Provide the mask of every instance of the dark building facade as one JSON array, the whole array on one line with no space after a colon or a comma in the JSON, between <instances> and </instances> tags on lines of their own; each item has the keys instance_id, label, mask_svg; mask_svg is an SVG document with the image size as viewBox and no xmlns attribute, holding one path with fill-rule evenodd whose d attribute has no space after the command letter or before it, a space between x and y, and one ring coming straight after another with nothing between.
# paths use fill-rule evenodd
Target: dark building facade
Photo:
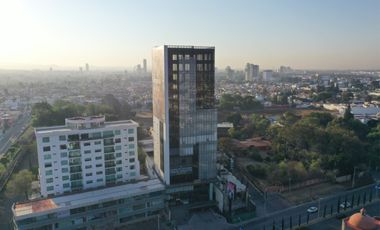
<instances>
[{"instance_id":1,"label":"dark building facade","mask_svg":"<svg viewBox=\"0 0 380 230\"><path fill-rule=\"evenodd\" d=\"M214 47L172 46L162 46L153 49L152 73L153 87L153 124L154 146L154 156L156 168L166 184L176 184L208 181L216 176L217 119L214 91L215 90L214 57L215 52Z\"/></svg>"}]
</instances>

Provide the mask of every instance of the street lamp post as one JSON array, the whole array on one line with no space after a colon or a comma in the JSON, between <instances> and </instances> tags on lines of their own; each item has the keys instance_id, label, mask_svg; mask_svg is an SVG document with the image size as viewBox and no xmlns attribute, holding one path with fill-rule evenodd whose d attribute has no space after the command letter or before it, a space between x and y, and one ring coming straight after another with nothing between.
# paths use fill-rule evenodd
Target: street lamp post
<instances>
[{"instance_id":1,"label":"street lamp post","mask_svg":"<svg viewBox=\"0 0 380 230\"><path fill-rule=\"evenodd\" d=\"M355 181L356 171L357 167L355 165L354 170L352 182L352 187L353 189L355 185Z\"/></svg>"}]
</instances>

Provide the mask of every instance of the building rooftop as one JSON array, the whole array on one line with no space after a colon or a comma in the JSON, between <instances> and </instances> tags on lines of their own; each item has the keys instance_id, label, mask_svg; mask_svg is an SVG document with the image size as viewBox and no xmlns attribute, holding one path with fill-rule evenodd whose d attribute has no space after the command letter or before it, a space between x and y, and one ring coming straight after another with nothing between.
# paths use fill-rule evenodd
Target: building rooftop
<instances>
[{"instance_id":1,"label":"building rooftop","mask_svg":"<svg viewBox=\"0 0 380 230\"><path fill-rule=\"evenodd\" d=\"M166 46L167 48L184 49L215 49L215 47L211 46L200 46L184 45L165 45L161 46L157 46L154 48L161 48Z\"/></svg>"},{"instance_id":2,"label":"building rooftop","mask_svg":"<svg viewBox=\"0 0 380 230\"><path fill-rule=\"evenodd\" d=\"M59 131L67 131L78 130L77 128L73 128L66 125L63 125L59 126L55 126L43 127L39 127L35 128L35 132L39 134L49 133ZM138 126L138 123L132 120L119 120L121 121L116 121L104 122L104 126L94 127L90 129L103 128L107 128L116 127L120 125L134 125ZM72 121L80 121L80 118L76 117L77 118L68 118L71 119L75 119Z\"/></svg>"},{"instance_id":3,"label":"building rooftop","mask_svg":"<svg viewBox=\"0 0 380 230\"><path fill-rule=\"evenodd\" d=\"M97 203L120 199L121 198L131 197L144 194L151 192L160 191L165 189L165 187L159 179L151 179L153 180L140 181L136 183L125 184L123 185L84 192L69 195L65 195L57 197L19 203L14 204L12 208L13 213L16 219L22 219L34 216L36 213L40 214L44 212L51 213L61 209L80 207Z\"/></svg>"}]
</instances>

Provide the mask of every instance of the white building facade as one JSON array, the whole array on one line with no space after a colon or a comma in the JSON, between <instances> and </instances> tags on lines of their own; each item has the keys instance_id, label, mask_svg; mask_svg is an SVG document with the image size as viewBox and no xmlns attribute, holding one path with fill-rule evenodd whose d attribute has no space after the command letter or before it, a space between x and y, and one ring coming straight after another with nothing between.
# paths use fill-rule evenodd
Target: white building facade
<instances>
[{"instance_id":1,"label":"white building facade","mask_svg":"<svg viewBox=\"0 0 380 230\"><path fill-rule=\"evenodd\" d=\"M109 122L105 122L104 116L94 116L92 117L79 117L66 119L64 126L44 127L35 129L37 144L39 168L39 178L42 196L47 197L71 192L112 185L135 180L140 177L140 165L138 160L137 131L138 124L131 120Z\"/></svg>"}]
</instances>

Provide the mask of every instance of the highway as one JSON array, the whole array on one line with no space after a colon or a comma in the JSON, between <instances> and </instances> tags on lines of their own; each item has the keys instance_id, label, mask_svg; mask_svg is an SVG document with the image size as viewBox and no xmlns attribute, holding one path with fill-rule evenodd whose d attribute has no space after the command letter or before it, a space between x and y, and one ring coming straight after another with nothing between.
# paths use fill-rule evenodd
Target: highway
<instances>
[{"instance_id":1,"label":"highway","mask_svg":"<svg viewBox=\"0 0 380 230\"><path fill-rule=\"evenodd\" d=\"M369 203L369 200L374 201L378 196L378 192L375 188L374 184L367 186L335 194L327 197L321 198L315 201L291 207L274 212L262 217L258 217L242 224L244 230L254 230L273 229L273 224L276 229L290 229L290 226L294 227L298 226L299 222L302 224L320 219L322 219L324 215L327 216L335 215L336 213L344 211L344 209L337 206L346 201L351 203L353 207L347 208L347 210L363 206L363 203ZM307 209L312 206L317 207L318 211L317 212L308 214Z\"/></svg>"},{"instance_id":2,"label":"highway","mask_svg":"<svg viewBox=\"0 0 380 230\"><path fill-rule=\"evenodd\" d=\"M5 153L18 138L22 133L26 127L31 118L30 112L24 112L21 118L18 119L13 126L8 129L3 136L3 137L0 141L0 157Z\"/></svg>"}]
</instances>

